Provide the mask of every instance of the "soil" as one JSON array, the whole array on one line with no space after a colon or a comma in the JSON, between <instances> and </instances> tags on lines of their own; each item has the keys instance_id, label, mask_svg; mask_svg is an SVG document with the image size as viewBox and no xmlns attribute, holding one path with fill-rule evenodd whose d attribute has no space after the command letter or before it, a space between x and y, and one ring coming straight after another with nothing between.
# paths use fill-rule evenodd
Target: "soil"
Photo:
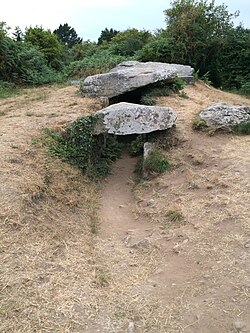
<instances>
[{"instance_id":1,"label":"soil","mask_svg":"<svg viewBox=\"0 0 250 333\"><path fill-rule=\"evenodd\" d=\"M250 331L250 226L249 222L250 176L249 137L222 133L207 134L193 131L191 127L192 120L199 110L215 102L226 102L250 105L249 99L217 90L200 83L184 88L188 98L173 96L157 98L157 104L170 106L177 112L178 118L175 135L180 144L165 151L171 167L167 173L147 181L135 182L133 170L136 160L125 153L113 166L111 175L98 184L89 181L78 170L48 154L43 127L59 130L66 124L80 116L93 112L100 107L96 101L79 96L76 87L52 87L28 90L24 95L0 100L0 146L1 152L0 171L0 202L0 332L49 332L120 333L125 332L174 333L222 333Z\"/></svg>"}]
</instances>

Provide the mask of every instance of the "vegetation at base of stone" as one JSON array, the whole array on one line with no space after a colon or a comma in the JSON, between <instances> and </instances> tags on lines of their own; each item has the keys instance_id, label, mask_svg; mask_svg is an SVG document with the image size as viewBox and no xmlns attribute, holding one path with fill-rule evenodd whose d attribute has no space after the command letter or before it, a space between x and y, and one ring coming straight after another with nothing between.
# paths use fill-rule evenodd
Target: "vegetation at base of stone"
<instances>
[{"instance_id":1,"label":"vegetation at base of stone","mask_svg":"<svg viewBox=\"0 0 250 333\"><path fill-rule=\"evenodd\" d=\"M142 176L143 172L143 156L140 156L137 161L135 165L134 172L135 173L140 177Z\"/></svg>"},{"instance_id":2,"label":"vegetation at base of stone","mask_svg":"<svg viewBox=\"0 0 250 333\"><path fill-rule=\"evenodd\" d=\"M147 140L147 135L145 134L140 134L142 135L137 135L136 139L132 141L131 142L128 146L128 151L131 156L137 156L142 154L143 152L143 148L144 144Z\"/></svg>"},{"instance_id":3,"label":"vegetation at base of stone","mask_svg":"<svg viewBox=\"0 0 250 333\"><path fill-rule=\"evenodd\" d=\"M205 121L204 121L199 115L195 117L192 122L192 129L200 131L205 130L209 127L207 126Z\"/></svg>"},{"instance_id":4,"label":"vegetation at base of stone","mask_svg":"<svg viewBox=\"0 0 250 333\"><path fill-rule=\"evenodd\" d=\"M140 102L140 104L144 105L148 105L151 106L156 104L156 101L153 99L152 99L150 95L146 94L145 94L141 97Z\"/></svg>"},{"instance_id":5,"label":"vegetation at base of stone","mask_svg":"<svg viewBox=\"0 0 250 333\"><path fill-rule=\"evenodd\" d=\"M101 134L99 135L94 135L93 130L96 123L96 119L95 116L86 116L78 119L69 125L63 132L59 133L45 128L44 131L47 136L47 141L51 155L58 157L81 169L89 178L94 179L99 177L103 177L109 174L111 162L116 160L120 156L122 145L117 141L115 136Z\"/></svg>"},{"instance_id":6,"label":"vegetation at base of stone","mask_svg":"<svg viewBox=\"0 0 250 333\"><path fill-rule=\"evenodd\" d=\"M148 172L150 173L154 173L159 174L164 173L169 167L169 163L160 149L156 148L149 152L149 153L146 159L144 160L143 165L143 169Z\"/></svg>"},{"instance_id":7,"label":"vegetation at base of stone","mask_svg":"<svg viewBox=\"0 0 250 333\"><path fill-rule=\"evenodd\" d=\"M232 132L233 130L233 133L237 134L250 135L250 122L246 122L241 124L240 124L233 127Z\"/></svg>"},{"instance_id":8,"label":"vegetation at base of stone","mask_svg":"<svg viewBox=\"0 0 250 333\"><path fill-rule=\"evenodd\" d=\"M121 31L106 28L102 30L97 43L80 38L75 30L66 23L62 24L53 32L40 26L28 27L24 32L17 26L12 34L6 23L0 23L0 80L7 82L11 82L17 85L35 85L48 84L74 78L85 78L86 76L104 72L109 70L120 62L126 60L153 61L191 65L200 78L206 82L230 91L236 91L246 95L250 95L250 73L249 69L250 57L250 30L242 25L235 27L233 20L239 13L230 13L225 5L216 5L214 0L172 0L169 7L165 11L166 27L158 30L153 34L146 30L131 28ZM169 89L161 87L161 94L168 95ZM150 96L145 99L149 106L154 101Z\"/></svg>"}]
</instances>

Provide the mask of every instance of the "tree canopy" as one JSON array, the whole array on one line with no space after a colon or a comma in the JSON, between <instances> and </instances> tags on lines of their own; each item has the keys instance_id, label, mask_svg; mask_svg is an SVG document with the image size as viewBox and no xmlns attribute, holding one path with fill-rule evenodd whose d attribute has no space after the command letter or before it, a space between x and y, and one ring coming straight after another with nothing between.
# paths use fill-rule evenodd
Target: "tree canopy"
<instances>
[{"instance_id":1,"label":"tree canopy","mask_svg":"<svg viewBox=\"0 0 250 333\"><path fill-rule=\"evenodd\" d=\"M101 34L99 38L98 39L98 45L100 45L104 42L107 41L105 42L110 42L114 36L115 36L120 32L116 30L111 28L112 29L105 28L105 29L101 31Z\"/></svg>"},{"instance_id":2,"label":"tree canopy","mask_svg":"<svg viewBox=\"0 0 250 333\"><path fill-rule=\"evenodd\" d=\"M77 44L81 44L82 42L82 38L78 37L78 36L74 28L73 28L66 23L62 25L60 24L58 29L54 30L53 34L54 33L62 43L64 45L69 47L70 48Z\"/></svg>"}]
</instances>

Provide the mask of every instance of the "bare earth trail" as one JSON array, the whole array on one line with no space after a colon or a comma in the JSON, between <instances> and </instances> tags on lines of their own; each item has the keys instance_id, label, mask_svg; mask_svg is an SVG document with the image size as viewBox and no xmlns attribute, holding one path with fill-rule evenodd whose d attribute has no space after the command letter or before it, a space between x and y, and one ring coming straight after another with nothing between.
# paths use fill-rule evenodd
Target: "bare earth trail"
<instances>
[{"instance_id":1,"label":"bare earth trail","mask_svg":"<svg viewBox=\"0 0 250 333\"><path fill-rule=\"evenodd\" d=\"M109 237L113 236L117 238L124 237L124 234L127 230L135 228L135 219L132 210L134 202L132 195L131 188L133 181L133 172L136 160L124 154L114 165L112 169L112 175L106 179L102 193L101 200L100 216L101 222L101 232Z\"/></svg>"},{"instance_id":2,"label":"bare earth trail","mask_svg":"<svg viewBox=\"0 0 250 333\"><path fill-rule=\"evenodd\" d=\"M191 122L200 109L212 103L221 101L233 103L250 104L249 99L219 91L198 83L185 88L189 99L173 96L158 98L157 104L173 107L178 115L176 132L181 144L165 152L171 166L170 171L160 177L134 185L133 171L136 160L124 154L113 166L111 175L99 187L87 180L78 170L48 155L42 137L42 128L59 129L65 124L84 114L92 113L98 106L94 100L85 99L78 95L75 87L34 89L21 96L0 100L0 185L0 333L127 333L225 333L246 332L250 331L250 179L249 136L235 136L221 133L210 136L192 131ZM98 234L91 234L90 220L98 215Z\"/></svg>"}]
</instances>

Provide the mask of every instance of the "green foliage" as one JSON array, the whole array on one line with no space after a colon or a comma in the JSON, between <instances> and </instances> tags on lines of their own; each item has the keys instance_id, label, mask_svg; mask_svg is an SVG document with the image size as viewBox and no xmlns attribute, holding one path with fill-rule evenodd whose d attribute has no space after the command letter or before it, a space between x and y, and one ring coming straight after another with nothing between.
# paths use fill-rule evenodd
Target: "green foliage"
<instances>
[{"instance_id":1,"label":"green foliage","mask_svg":"<svg viewBox=\"0 0 250 333\"><path fill-rule=\"evenodd\" d=\"M163 62L168 63L177 62L175 58L174 57L173 51L174 45L173 46L174 40L170 37L165 34L167 33L162 31L153 37L139 50L136 53L136 57L139 61L143 61L145 62L150 61Z\"/></svg>"},{"instance_id":2,"label":"green foliage","mask_svg":"<svg viewBox=\"0 0 250 333\"><path fill-rule=\"evenodd\" d=\"M185 82L181 79L177 77L169 81L170 80L164 81L160 81L150 85L150 86L146 87L143 94L141 99L141 103L147 105L155 105L154 97L168 96L172 94L173 93L179 93L185 86Z\"/></svg>"},{"instance_id":3,"label":"green foliage","mask_svg":"<svg viewBox=\"0 0 250 333\"><path fill-rule=\"evenodd\" d=\"M122 146L118 142L114 136L96 135L93 134L94 127L96 123L96 119L95 116L86 116L78 119L68 126L64 132L60 133L46 129L44 130L49 140L49 147L50 153L54 156L56 156L69 163L76 166L85 172L88 177L93 179L105 176L110 173L110 163L120 156Z\"/></svg>"},{"instance_id":4,"label":"green foliage","mask_svg":"<svg viewBox=\"0 0 250 333\"><path fill-rule=\"evenodd\" d=\"M116 30L111 28L112 29L105 28L105 29L101 31L101 34L99 38L98 39L98 45L100 45L105 42L110 42L114 36L115 36L120 32Z\"/></svg>"},{"instance_id":5,"label":"green foliage","mask_svg":"<svg viewBox=\"0 0 250 333\"><path fill-rule=\"evenodd\" d=\"M54 68L58 70L62 68L62 58L63 60L62 46L58 39L56 35L54 34L49 30L45 30L41 27L35 26L37 27L32 28L32 27L27 28L25 32L25 42L31 44L36 47L43 53L46 60L49 65Z\"/></svg>"},{"instance_id":6,"label":"green foliage","mask_svg":"<svg viewBox=\"0 0 250 333\"><path fill-rule=\"evenodd\" d=\"M6 98L16 94L20 93L20 90L14 83L2 81L0 79L0 98Z\"/></svg>"},{"instance_id":7,"label":"green foliage","mask_svg":"<svg viewBox=\"0 0 250 333\"><path fill-rule=\"evenodd\" d=\"M60 24L58 29L54 30L54 32L53 32L58 38L61 42L62 44L70 48L77 44L81 44L82 42L82 38L78 37L78 36L74 28L73 28L66 23L62 25Z\"/></svg>"},{"instance_id":8,"label":"green foliage","mask_svg":"<svg viewBox=\"0 0 250 333\"><path fill-rule=\"evenodd\" d=\"M199 117L201 116L197 116L193 119L192 124L192 128L195 130L206 130L207 128L206 122L201 118Z\"/></svg>"},{"instance_id":9,"label":"green foliage","mask_svg":"<svg viewBox=\"0 0 250 333\"><path fill-rule=\"evenodd\" d=\"M244 122L246 123L242 123L233 127L233 133L237 134L250 135L250 122Z\"/></svg>"},{"instance_id":10,"label":"green foliage","mask_svg":"<svg viewBox=\"0 0 250 333\"><path fill-rule=\"evenodd\" d=\"M169 164L167 160L161 151L162 150L156 149L152 149L154 150L150 151L147 157L144 161L143 166L144 170L150 173L155 173L159 174L163 173L169 168Z\"/></svg>"},{"instance_id":11,"label":"green foliage","mask_svg":"<svg viewBox=\"0 0 250 333\"><path fill-rule=\"evenodd\" d=\"M145 105L150 105L148 106L153 105L157 104L156 103L155 100L151 98L152 97L147 94L145 94L141 97L140 102L140 104Z\"/></svg>"},{"instance_id":12,"label":"green foliage","mask_svg":"<svg viewBox=\"0 0 250 333\"><path fill-rule=\"evenodd\" d=\"M185 83L181 78L177 77L173 80L171 87L171 90L175 93L179 93L179 91L184 89L185 87Z\"/></svg>"},{"instance_id":13,"label":"green foliage","mask_svg":"<svg viewBox=\"0 0 250 333\"><path fill-rule=\"evenodd\" d=\"M233 27L232 19L237 16L237 13L231 14L227 11L227 7L223 4L216 7L214 0L210 2L206 0L173 0L170 8L165 11L167 26L166 31L169 37L173 38L175 42L175 46L172 51L178 63L188 64L194 66L196 70L200 70L201 75L209 71L211 79L215 85L221 85L221 78L219 57L227 40L227 35L232 31Z\"/></svg>"},{"instance_id":14,"label":"green foliage","mask_svg":"<svg viewBox=\"0 0 250 333\"><path fill-rule=\"evenodd\" d=\"M232 30L227 38L227 42L224 48L223 52L220 57L221 67L222 85L224 89L239 90L244 94L249 95L249 88L246 87L249 85L250 79L250 70L249 66L250 62L250 29L244 29L241 25Z\"/></svg>"},{"instance_id":15,"label":"green foliage","mask_svg":"<svg viewBox=\"0 0 250 333\"><path fill-rule=\"evenodd\" d=\"M0 41L0 49L2 49L2 57L0 65L0 75L3 80L13 82L17 84L33 84L31 85L44 84L58 82L62 82L62 76L54 70L48 66L44 57L43 53L33 46L26 43L16 42L7 37Z\"/></svg>"},{"instance_id":16,"label":"green foliage","mask_svg":"<svg viewBox=\"0 0 250 333\"><path fill-rule=\"evenodd\" d=\"M137 161L135 165L134 172L140 177L142 176L143 170L143 156L140 156Z\"/></svg>"},{"instance_id":17,"label":"green foliage","mask_svg":"<svg viewBox=\"0 0 250 333\"><path fill-rule=\"evenodd\" d=\"M90 56L84 57L82 60L73 62L65 68L65 73L67 77L82 78L89 76L87 75L92 75L108 71L119 63L127 59L128 58L112 54L111 54L109 50L104 49L97 52Z\"/></svg>"},{"instance_id":18,"label":"green foliage","mask_svg":"<svg viewBox=\"0 0 250 333\"><path fill-rule=\"evenodd\" d=\"M143 152L143 148L144 144L147 140L146 135L144 134L140 134L142 135L137 135L136 139L131 142L128 147L129 154L132 156L137 156L142 154Z\"/></svg>"},{"instance_id":19,"label":"green foliage","mask_svg":"<svg viewBox=\"0 0 250 333\"><path fill-rule=\"evenodd\" d=\"M111 52L117 55L124 56L133 56L139 50L151 39L152 35L148 31L144 30L140 31L136 29L127 29L126 31L120 32L113 37L109 48Z\"/></svg>"},{"instance_id":20,"label":"green foliage","mask_svg":"<svg viewBox=\"0 0 250 333\"><path fill-rule=\"evenodd\" d=\"M247 82L243 84L240 89L240 93L247 96L250 96L250 82Z\"/></svg>"}]
</instances>

